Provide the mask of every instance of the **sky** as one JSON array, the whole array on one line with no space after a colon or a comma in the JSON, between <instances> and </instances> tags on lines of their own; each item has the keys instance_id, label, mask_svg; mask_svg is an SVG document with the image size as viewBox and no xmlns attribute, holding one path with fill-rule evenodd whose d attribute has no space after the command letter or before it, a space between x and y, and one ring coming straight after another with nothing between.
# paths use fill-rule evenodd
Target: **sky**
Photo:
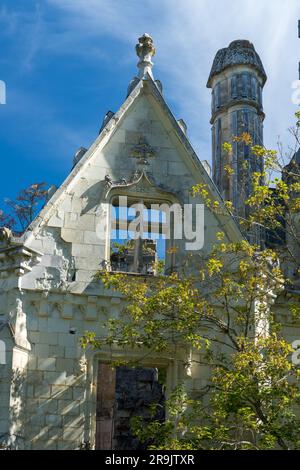
<instances>
[{"instance_id":1,"label":"sky","mask_svg":"<svg viewBox=\"0 0 300 470\"><path fill-rule=\"evenodd\" d=\"M125 98L128 84L137 73L137 59L134 48L139 36L146 32L152 35L157 52L154 58L153 76L162 82L164 96L176 118L184 120L188 127L188 137L201 160L211 160L210 91L206 85L213 59L218 49L225 47L234 39L248 39L253 43L263 62L268 78L264 91L265 129L265 146L275 149L279 138L286 150L293 144L287 129L293 124L297 105L292 103L292 82L298 79L298 63L300 59L300 42L297 24L300 17L300 0L67 0L0 0L0 79L6 83L6 105L0 105L0 149L1 169L0 204L5 197L14 198L19 190L34 182L44 182L57 185L61 184L70 171L74 154L80 146L89 147L97 136L103 117L108 110L117 111Z\"/></svg>"}]
</instances>

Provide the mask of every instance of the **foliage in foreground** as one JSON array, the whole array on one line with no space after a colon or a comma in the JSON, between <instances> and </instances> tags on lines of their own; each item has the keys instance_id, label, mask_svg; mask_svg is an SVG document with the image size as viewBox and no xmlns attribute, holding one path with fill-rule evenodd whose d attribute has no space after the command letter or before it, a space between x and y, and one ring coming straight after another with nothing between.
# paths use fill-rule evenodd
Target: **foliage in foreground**
<instances>
[{"instance_id":1,"label":"foliage in foreground","mask_svg":"<svg viewBox=\"0 0 300 470\"><path fill-rule=\"evenodd\" d=\"M140 350L142 355L159 355L170 359L189 356L181 351L194 350L190 362L182 365L187 369L187 381L172 393L168 401L168 419L164 422L143 423L137 416L132 422L133 428L139 439L158 449L300 449L300 422L299 417L300 393L299 384L300 370L291 362L292 346L282 337L281 326L277 321L273 302L276 296L296 281L300 263L295 255L299 246L299 228L296 217L300 208L300 192L299 171L292 167L282 180L271 176L273 172L283 171L277 153L252 144L250 135L244 134L233 139L251 148L251 158L264 159L264 171L253 173L252 191L246 199L246 209L243 214L236 214L229 200L222 209L219 204L211 200L205 184L193 188L194 195L201 198L210 210L236 217L245 235L256 229L282 234L285 230L285 246L274 243L273 249L252 245L246 239L230 244L223 232L217 233L214 248L209 255L194 254L185 266L168 276L139 277L99 272L98 277L107 288L120 292L125 300L121 318L108 320L103 338L98 338L92 333L87 333L82 340L83 346L121 348L125 350ZM209 367L210 374L200 390L189 392L189 370L196 366L204 369ZM292 303L289 307L295 321L299 321L299 307ZM231 162L232 144L226 143L223 149ZM286 269L290 264L296 268L294 277L287 276ZM297 114L296 136L299 130L300 114ZM250 162L245 160L245 172ZM232 173L232 164L228 169Z\"/></svg>"}]
</instances>

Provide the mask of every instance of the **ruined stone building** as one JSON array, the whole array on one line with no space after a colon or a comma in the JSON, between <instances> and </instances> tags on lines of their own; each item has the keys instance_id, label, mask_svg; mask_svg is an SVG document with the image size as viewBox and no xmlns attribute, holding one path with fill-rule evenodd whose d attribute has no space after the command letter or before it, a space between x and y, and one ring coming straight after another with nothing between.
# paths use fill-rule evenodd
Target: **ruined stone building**
<instances>
[{"instance_id":1,"label":"ruined stone building","mask_svg":"<svg viewBox=\"0 0 300 470\"><path fill-rule=\"evenodd\" d=\"M212 90L212 178L206 162L201 162L189 142L184 121L175 118L164 98L161 83L152 76L152 58L155 52L151 37L145 34L139 40L137 48L139 74L130 83L126 99L116 113L106 113L99 135L89 149L80 148L75 156L73 168L61 186L51 194L46 205L21 237L14 237L6 228L1 231L0 248L0 443L19 449L78 449L83 442L88 442L91 448L126 448L122 436L126 435L126 420L136 406L144 407L154 399L163 399L156 368L163 370L166 375L166 393L180 381L195 389L202 386L206 371L196 365L187 371L179 361L169 359L160 353L144 361L143 368L135 370L118 369L114 374L106 364L113 357L120 358L121 351L102 350L87 353L80 347L79 340L85 331L94 331L100 338L104 333L103 326L107 319L117 317L122 305L120 296L104 289L93 277L100 268L151 276L152 261L159 258L164 260L166 273L189 253L185 240L176 240L177 252L172 254L172 237L156 244L150 236L142 242L131 243L125 256L117 255L111 244L117 240L116 231L126 229L118 202L120 196L134 202L184 205L202 203L200 197L193 198L189 190L193 185L203 183L207 185L211 198L223 205L223 198L230 198L239 210L244 210L239 184L239 160L242 150L239 143L234 147L236 171L230 179L224 170L221 144L233 135L247 130L258 144L263 141L263 119L262 90L267 78L262 63L252 44L247 41L235 41L217 53L207 83ZM231 242L241 240L242 235L235 221L204 208L204 240L200 240L200 249L208 254L220 228ZM288 338L296 339L297 335L285 319ZM151 230L157 233L162 222L159 217ZM284 320L286 314L284 302L278 306ZM131 391L130 397L126 396L129 387ZM255 171L254 162L249 171Z\"/></svg>"}]
</instances>

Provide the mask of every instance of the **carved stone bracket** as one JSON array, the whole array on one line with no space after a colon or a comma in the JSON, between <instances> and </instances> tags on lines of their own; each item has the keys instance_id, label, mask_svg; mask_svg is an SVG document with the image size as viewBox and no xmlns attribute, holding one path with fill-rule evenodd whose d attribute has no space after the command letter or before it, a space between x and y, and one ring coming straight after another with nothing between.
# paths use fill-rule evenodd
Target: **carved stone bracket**
<instances>
[{"instance_id":1,"label":"carved stone bracket","mask_svg":"<svg viewBox=\"0 0 300 470\"><path fill-rule=\"evenodd\" d=\"M39 253L21 244L11 244L3 248L0 247L0 278L6 277L12 274L16 274L17 276L21 276L32 269L32 266L40 261L41 257L41 253Z\"/></svg>"},{"instance_id":2,"label":"carved stone bracket","mask_svg":"<svg viewBox=\"0 0 300 470\"><path fill-rule=\"evenodd\" d=\"M12 237L12 232L9 228L5 227L1 227L3 228L0 228L0 246L6 246L10 245Z\"/></svg>"}]
</instances>

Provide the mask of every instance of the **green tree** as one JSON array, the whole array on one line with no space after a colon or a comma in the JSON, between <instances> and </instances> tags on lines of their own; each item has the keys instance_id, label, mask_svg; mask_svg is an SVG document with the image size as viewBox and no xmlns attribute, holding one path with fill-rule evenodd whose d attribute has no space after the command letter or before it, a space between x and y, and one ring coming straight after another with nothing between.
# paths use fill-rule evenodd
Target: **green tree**
<instances>
[{"instance_id":1,"label":"green tree","mask_svg":"<svg viewBox=\"0 0 300 470\"><path fill-rule=\"evenodd\" d=\"M246 216L235 213L230 201L225 202L225 209L209 198L206 185L199 185L191 189L194 195L200 195L210 210L236 217L245 235L258 228L265 233L273 234L273 247L251 245L246 238L236 243L227 243L223 232L216 233L216 241L210 255L205 257L198 253L190 257L185 267L167 276L140 277L100 271L96 277L108 288L120 292L124 299L124 308L119 318L108 321L106 334L102 339L89 332L82 339L82 345L99 349L105 345L112 345L127 349L168 353L169 357L175 357L179 349L191 348L199 353L195 361L210 368L211 374L204 387L191 395L180 385L168 399L168 419L163 423L154 421L146 424L136 417L131 425L141 441L152 442L151 447L163 449L300 449L300 422L297 408L300 404L299 369L291 360L292 347L283 337L281 326L277 319L274 298L297 280L299 265L299 233L298 216L300 208L300 183L298 170L292 166L284 168L280 153L253 145L249 134L243 134L232 138L251 147L252 158L264 159L264 170L253 174L251 194L246 199ZM233 143L227 142L222 146L230 161ZM299 307L294 303L290 308L296 322L299 317ZM294 133L297 140L300 126L300 113L296 113L297 121ZM284 232L285 243L276 243L276 234L281 237ZM283 171L284 179L277 177ZM229 164L228 172L232 174L232 168ZM290 265L295 268L291 276ZM249 163L245 160L245 169Z\"/></svg>"},{"instance_id":2,"label":"green tree","mask_svg":"<svg viewBox=\"0 0 300 470\"><path fill-rule=\"evenodd\" d=\"M46 183L42 182L43 183L34 183L19 192L15 200L7 199L4 201L7 207L6 211L0 209L0 227L7 227L13 230L20 231L24 231L33 220L41 206L46 200L47 194Z\"/></svg>"}]
</instances>

